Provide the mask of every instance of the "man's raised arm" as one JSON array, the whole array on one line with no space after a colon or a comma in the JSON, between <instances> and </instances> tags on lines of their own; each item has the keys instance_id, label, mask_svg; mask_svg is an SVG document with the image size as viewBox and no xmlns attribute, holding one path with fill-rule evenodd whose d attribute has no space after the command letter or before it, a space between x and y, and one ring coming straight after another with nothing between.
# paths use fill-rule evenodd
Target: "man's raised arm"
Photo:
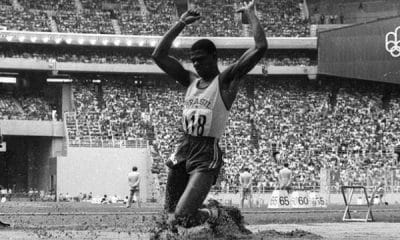
<instances>
[{"instance_id":1,"label":"man's raised arm","mask_svg":"<svg viewBox=\"0 0 400 240\"><path fill-rule=\"evenodd\" d=\"M190 72L186 70L178 60L169 55L169 51L174 40L178 36L185 26L194 22L200 18L200 14L195 10L188 10L183 14L178 22L166 33L153 52L152 57L156 64L165 72L184 86L188 86L190 83Z\"/></svg>"},{"instance_id":2,"label":"man's raised arm","mask_svg":"<svg viewBox=\"0 0 400 240\"><path fill-rule=\"evenodd\" d=\"M239 79L249 72L258 62L264 55L268 47L268 45L264 31L255 13L254 5L256 0L252 0L249 4L245 3L237 12L239 12L246 15L248 18L252 27L253 35L254 33L255 46L249 49L240 57L238 61L226 69L223 74L227 74L224 79L224 83L229 83L235 79Z\"/></svg>"}]
</instances>

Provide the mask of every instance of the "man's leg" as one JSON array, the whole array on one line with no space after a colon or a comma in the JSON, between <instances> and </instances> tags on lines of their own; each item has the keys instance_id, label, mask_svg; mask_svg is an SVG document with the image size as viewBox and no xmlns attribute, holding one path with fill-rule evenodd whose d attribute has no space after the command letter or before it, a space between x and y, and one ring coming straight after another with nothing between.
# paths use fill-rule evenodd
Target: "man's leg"
<instances>
[{"instance_id":1,"label":"man's leg","mask_svg":"<svg viewBox=\"0 0 400 240\"><path fill-rule=\"evenodd\" d=\"M137 206L139 209L141 207L140 192L140 190L137 190L135 193L136 196Z\"/></svg>"},{"instance_id":2,"label":"man's leg","mask_svg":"<svg viewBox=\"0 0 400 240\"><path fill-rule=\"evenodd\" d=\"M252 208L253 197L252 194L251 189L250 192L247 194L249 194L248 197L249 207Z\"/></svg>"},{"instance_id":3,"label":"man's leg","mask_svg":"<svg viewBox=\"0 0 400 240\"><path fill-rule=\"evenodd\" d=\"M196 172L191 175L188 184L177 205L175 211L175 217L180 220L183 220L183 225L188 227L200 224L204 222L209 218L211 214L209 210L205 209L200 209L211 188L215 181L215 175L210 172Z\"/></svg>"},{"instance_id":4,"label":"man's leg","mask_svg":"<svg viewBox=\"0 0 400 240\"><path fill-rule=\"evenodd\" d=\"M131 188L129 196L127 203L127 208L131 207L131 205L133 198L133 197L134 192Z\"/></svg>"},{"instance_id":5,"label":"man's leg","mask_svg":"<svg viewBox=\"0 0 400 240\"><path fill-rule=\"evenodd\" d=\"M165 190L165 204L164 208L168 213L173 214L180 198L185 190L186 187L189 180L190 175L186 173L186 169L185 162L182 162L172 168L169 169L169 171L166 185Z\"/></svg>"},{"instance_id":6,"label":"man's leg","mask_svg":"<svg viewBox=\"0 0 400 240\"><path fill-rule=\"evenodd\" d=\"M244 206L245 194L244 189L242 189L240 195L241 199L240 203L240 207L242 210Z\"/></svg>"},{"instance_id":7,"label":"man's leg","mask_svg":"<svg viewBox=\"0 0 400 240\"><path fill-rule=\"evenodd\" d=\"M291 195L292 190L291 186L287 186L286 189L289 195L290 193Z\"/></svg>"}]
</instances>

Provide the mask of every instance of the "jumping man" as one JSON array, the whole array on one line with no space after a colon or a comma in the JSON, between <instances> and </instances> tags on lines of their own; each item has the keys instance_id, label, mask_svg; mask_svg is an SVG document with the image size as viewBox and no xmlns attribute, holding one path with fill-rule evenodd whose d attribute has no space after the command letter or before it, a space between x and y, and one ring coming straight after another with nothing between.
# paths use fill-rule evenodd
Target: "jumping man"
<instances>
[{"instance_id":1,"label":"jumping man","mask_svg":"<svg viewBox=\"0 0 400 240\"><path fill-rule=\"evenodd\" d=\"M217 49L213 42L207 39L202 39L195 42L190 49L190 57L196 73L185 69L179 61L169 55L169 51L174 40L186 26L202 18L198 11L191 9L185 12L177 23L166 33L153 52L152 56L156 64L171 77L187 88L184 102L182 123L185 134L182 138L175 155L175 164L169 166L170 170L167 178L165 210L176 220L171 220L188 227L200 224L206 220L218 217L217 209L200 209L211 188L215 183L223 162L222 155L218 142L224 131L229 112L236 96L242 79L257 63L264 55L267 49L267 41L263 30L255 13L254 0L249 3L244 3L237 12L245 14L249 20L254 34L255 46L247 50L237 61L222 72L218 69Z\"/></svg>"}]
</instances>

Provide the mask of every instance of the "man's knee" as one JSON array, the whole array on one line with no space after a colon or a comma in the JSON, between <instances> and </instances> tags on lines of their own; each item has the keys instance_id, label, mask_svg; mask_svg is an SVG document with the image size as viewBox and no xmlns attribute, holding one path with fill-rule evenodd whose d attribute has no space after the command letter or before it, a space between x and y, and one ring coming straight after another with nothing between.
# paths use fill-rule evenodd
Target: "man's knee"
<instances>
[{"instance_id":1,"label":"man's knee","mask_svg":"<svg viewBox=\"0 0 400 240\"><path fill-rule=\"evenodd\" d=\"M175 211L174 209L174 214L176 218L184 218L188 217L192 215L194 215L194 213L198 210L196 209L183 208L179 206L176 206Z\"/></svg>"}]
</instances>

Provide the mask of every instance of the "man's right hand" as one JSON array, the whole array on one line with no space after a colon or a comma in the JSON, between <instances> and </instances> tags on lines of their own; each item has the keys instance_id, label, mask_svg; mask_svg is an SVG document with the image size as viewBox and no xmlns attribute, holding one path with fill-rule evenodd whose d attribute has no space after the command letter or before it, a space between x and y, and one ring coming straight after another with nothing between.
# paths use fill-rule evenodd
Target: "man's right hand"
<instances>
[{"instance_id":1,"label":"man's right hand","mask_svg":"<svg viewBox=\"0 0 400 240\"><path fill-rule=\"evenodd\" d=\"M200 19L201 17L199 11L193 9L189 9L185 13L184 12L180 18L180 22L181 21L187 25L192 23Z\"/></svg>"}]
</instances>

